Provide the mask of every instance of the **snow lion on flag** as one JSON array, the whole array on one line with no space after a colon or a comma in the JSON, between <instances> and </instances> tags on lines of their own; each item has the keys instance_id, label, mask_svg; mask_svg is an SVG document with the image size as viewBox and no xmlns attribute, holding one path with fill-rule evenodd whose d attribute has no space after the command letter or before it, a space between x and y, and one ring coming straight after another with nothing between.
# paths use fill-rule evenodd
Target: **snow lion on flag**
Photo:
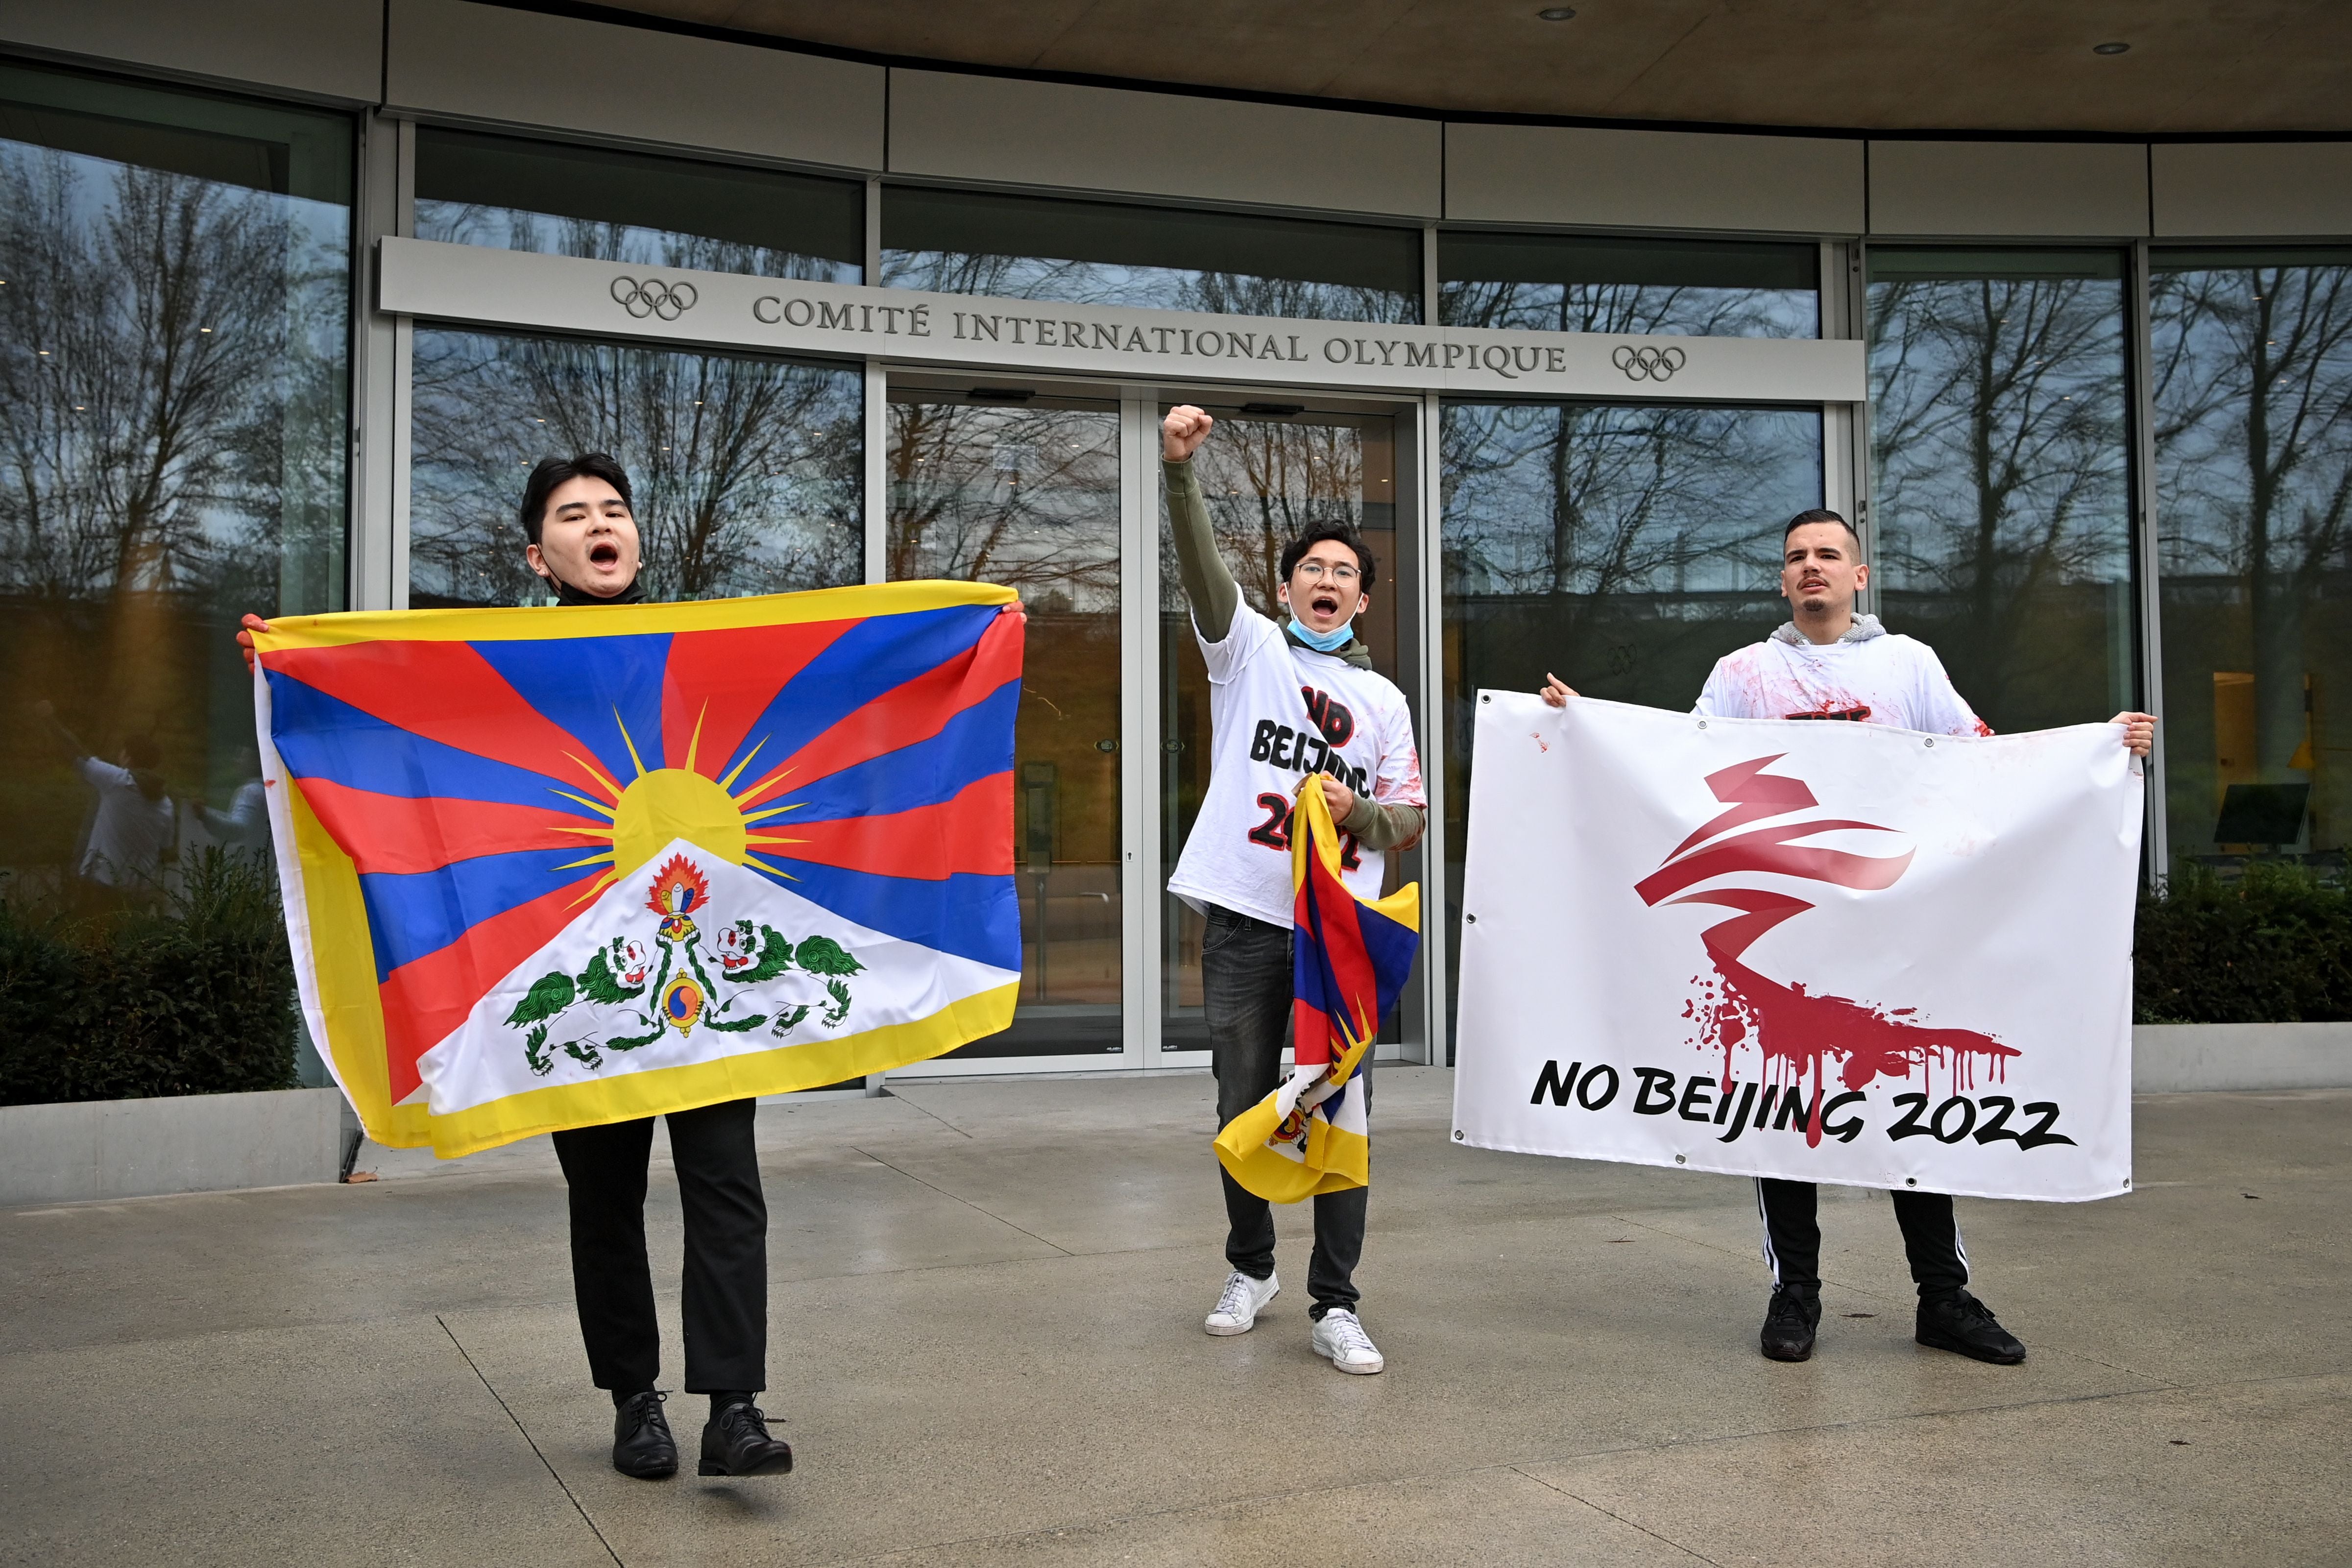
<instances>
[{"instance_id":1,"label":"snow lion on flag","mask_svg":"<svg viewBox=\"0 0 2352 1568\"><path fill-rule=\"evenodd\" d=\"M300 995L312 1035L373 1139L455 1156L530 1135L836 1082L926 1059L1007 1026L1019 984L1020 940L1013 873L1011 770L1023 626L1010 589L919 582L751 599L602 609L592 617L536 608L287 617L256 636L257 727Z\"/></svg>"}]
</instances>

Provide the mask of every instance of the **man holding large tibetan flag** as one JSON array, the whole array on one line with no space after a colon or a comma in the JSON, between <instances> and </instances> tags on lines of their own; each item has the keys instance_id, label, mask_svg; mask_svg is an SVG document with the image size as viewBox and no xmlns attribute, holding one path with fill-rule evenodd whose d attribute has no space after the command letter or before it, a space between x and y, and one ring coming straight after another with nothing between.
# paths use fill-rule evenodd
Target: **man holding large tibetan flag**
<instances>
[{"instance_id":1,"label":"man holding large tibetan flag","mask_svg":"<svg viewBox=\"0 0 2352 1568\"><path fill-rule=\"evenodd\" d=\"M1369 1125L1366 1096L1354 1076L1409 975L1418 946L1419 888L1416 883L1376 902L1361 901L1340 881L1341 849L1338 830L1320 789L1302 788L1293 817L1294 936L1294 1071L1276 1091L1226 1126L1214 1143L1223 1167L1249 1192L1273 1202L1287 1203L1369 1185Z\"/></svg>"},{"instance_id":2,"label":"man holding large tibetan flag","mask_svg":"<svg viewBox=\"0 0 2352 1568\"><path fill-rule=\"evenodd\" d=\"M1175 556L1210 685L1211 759L1209 781L1168 889L1203 916L1200 971L1221 1128L1229 1126L1282 1084L1281 1055L1297 995L1293 924L1297 904L1294 818L1311 796L1334 831L1336 885L1377 898L1391 853L1411 848L1423 831L1426 806L1408 703L1352 629L1375 580L1377 560L1356 528L1337 519L1312 522L1280 549L1276 599L1283 622L1244 603L1237 581L1223 561L1192 460L1215 422L1200 408L1180 404L1163 419L1163 465ZM1377 1374L1386 1364L1360 1322L1354 1272L1364 1241L1369 1189L1361 1184L1321 1190L1314 1199L1315 1247L1308 1273L1312 1347L1343 1373ZM1202 1326L1212 1335L1245 1334L1277 1291L1275 1226L1269 1199L1219 1170L1230 1228L1224 1254L1231 1271ZM1358 1055L1349 1099L1369 1098L1370 1059Z\"/></svg>"},{"instance_id":3,"label":"man holding large tibetan flag","mask_svg":"<svg viewBox=\"0 0 2352 1568\"><path fill-rule=\"evenodd\" d=\"M299 987L313 1036L373 1137L452 1156L551 1132L570 1187L575 1291L593 1376L616 1403L614 1467L647 1479L674 1473L677 1458L656 1391L659 1343L642 1218L654 1116L666 1115L686 1216L686 1388L712 1396L700 1473L742 1475L790 1469L790 1447L770 1436L751 1396L765 1385L766 1216L752 1133L756 1098L858 1077L934 1055L1006 1026L1017 994L1020 944L1011 863L1011 770L1023 625L1009 589L928 582L667 606L644 602L627 475L607 456L541 463L520 507L528 560L566 607L331 615L248 623L264 766Z\"/></svg>"}]
</instances>

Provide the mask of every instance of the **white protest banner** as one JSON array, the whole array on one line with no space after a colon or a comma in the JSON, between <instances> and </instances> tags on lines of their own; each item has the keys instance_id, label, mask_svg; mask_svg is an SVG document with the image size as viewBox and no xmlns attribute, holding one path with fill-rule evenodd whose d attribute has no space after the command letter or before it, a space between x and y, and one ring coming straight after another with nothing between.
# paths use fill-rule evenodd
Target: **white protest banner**
<instances>
[{"instance_id":1,"label":"white protest banner","mask_svg":"<svg viewBox=\"0 0 2352 1568\"><path fill-rule=\"evenodd\" d=\"M2130 1187L2130 957L2144 795L2137 768L2111 724L1985 738L1925 735L1866 724L1711 718L1579 698L1554 711L1530 695L1485 691L1478 697L1461 937L1454 1140L1471 1146L1888 1188L2012 1198L2081 1200Z\"/></svg>"}]
</instances>

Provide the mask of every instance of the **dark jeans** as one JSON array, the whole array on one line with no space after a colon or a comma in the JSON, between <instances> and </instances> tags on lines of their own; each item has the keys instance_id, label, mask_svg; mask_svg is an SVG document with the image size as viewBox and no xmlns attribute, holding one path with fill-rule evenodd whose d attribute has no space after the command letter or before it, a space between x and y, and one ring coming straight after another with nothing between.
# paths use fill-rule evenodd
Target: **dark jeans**
<instances>
[{"instance_id":1,"label":"dark jeans","mask_svg":"<svg viewBox=\"0 0 2352 1568\"><path fill-rule=\"evenodd\" d=\"M1208 905L1202 949L1203 1001L1217 1086L1220 1128L1263 1100L1279 1083L1294 994L1291 931L1219 906ZM1358 1187L1314 1197L1315 1243L1308 1276L1311 1316L1318 1320L1332 1307L1354 1310L1360 1298L1351 1280L1364 1239L1369 1188ZM1260 1281L1274 1274L1276 1238L1272 1204L1244 1188L1220 1168L1230 1227L1226 1255L1230 1267ZM1369 1112L1371 1086L1370 1051L1358 1072Z\"/></svg>"},{"instance_id":2,"label":"dark jeans","mask_svg":"<svg viewBox=\"0 0 2352 1568\"><path fill-rule=\"evenodd\" d=\"M1813 1183L1771 1178L1757 1178L1759 1207L1764 1224L1766 1260L1772 1267L1776 1285L1818 1293L1820 1235L1817 1215L1818 1189ZM1955 1295L1966 1286L1969 1274L1950 1196L1896 1189L1890 1194L1920 1298Z\"/></svg>"},{"instance_id":3,"label":"dark jeans","mask_svg":"<svg viewBox=\"0 0 2352 1568\"><path fill-rule=\"evenodd\" d=\"M682 1312L688 1392L760 1391L765 1385L767 1218L753 1138L756 1101L744 1099L668 1114L669 1135L683 1207L685 1238ZM643 1221L653 1123L650 1118L555 1133L552 1139L568 1184L575 1300L593 1380L597 1387L629 1394L656 1386L659 1370L659 1335Z\"/></svg>"}]
</instances>

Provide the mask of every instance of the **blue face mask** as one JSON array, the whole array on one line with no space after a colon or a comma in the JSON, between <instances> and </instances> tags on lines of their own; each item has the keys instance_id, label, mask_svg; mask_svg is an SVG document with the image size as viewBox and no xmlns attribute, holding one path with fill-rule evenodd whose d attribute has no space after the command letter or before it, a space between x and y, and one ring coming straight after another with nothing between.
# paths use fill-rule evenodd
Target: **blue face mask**
<instances>
[{"instance_id":1,"label":"blue face mask","mask_svg":"<svg viewBox=\"0 0 2352 1568\"><path fill-rule=\"evenodd\" d=\"M1301 642L1319 651L1328 653L1336 653L1353 640L1352 623L1344 623L1328 632L1317 632L1308 628L1294 616L1288 622L1288 631Z\"/></svg>"}]
</instances>

